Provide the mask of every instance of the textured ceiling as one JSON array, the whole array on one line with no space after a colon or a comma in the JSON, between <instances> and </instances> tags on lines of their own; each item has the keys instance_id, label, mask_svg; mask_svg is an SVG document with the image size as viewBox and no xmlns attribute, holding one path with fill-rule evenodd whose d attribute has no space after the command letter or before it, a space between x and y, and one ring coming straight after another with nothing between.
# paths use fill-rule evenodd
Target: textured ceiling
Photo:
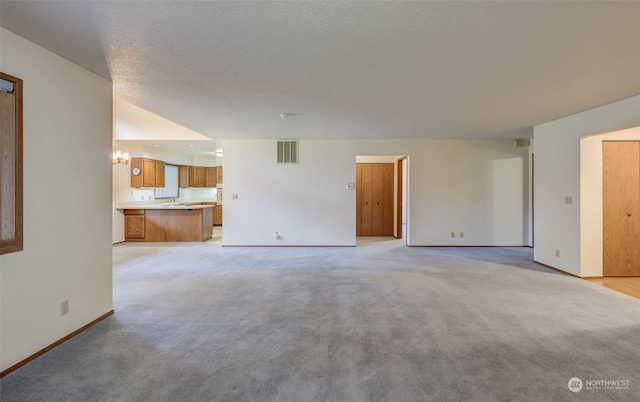
<instances>
[{"instance_id":1,"label":"textured ceiling","mask_svg":"<svg viewBox=\"0 0 640 402\"><path fill-rule=\"evenodd\" d=\"M640 2L561 1L555 2L359 2L126 1L0 1L1 26L114 81L114 95L211 138L513 138L530 136L535 125L640 93ZM281 120L280 113L291 115Z\"/></svg>"}]
</instances>

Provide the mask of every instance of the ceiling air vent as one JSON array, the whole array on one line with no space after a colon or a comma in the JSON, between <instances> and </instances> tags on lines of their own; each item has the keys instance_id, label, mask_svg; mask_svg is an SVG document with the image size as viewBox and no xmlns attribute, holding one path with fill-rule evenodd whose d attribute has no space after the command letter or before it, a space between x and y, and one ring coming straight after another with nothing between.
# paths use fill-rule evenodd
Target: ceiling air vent
<instances>
[{"instance_id":1,"label":"ceiling air vent","mask_svg":"<svg viewBox=\"0 0 640 402\"><path fill-rule=\"evenodd\" d=\"M277 164L298 164L298 140L277 140Z\"/></svg>"}]
</instances>

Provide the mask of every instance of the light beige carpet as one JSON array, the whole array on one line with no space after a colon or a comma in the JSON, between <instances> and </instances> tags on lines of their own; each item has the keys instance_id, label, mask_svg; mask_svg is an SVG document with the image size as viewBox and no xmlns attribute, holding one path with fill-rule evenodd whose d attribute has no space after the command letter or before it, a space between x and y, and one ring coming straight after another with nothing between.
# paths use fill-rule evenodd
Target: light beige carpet
<instances>
[{"instance_id":1,"label":"light beige carpet","mask_svg":"<svg viewBox=\"0 0 640 402\"><path fill-rule=\"evenodd\" d=\"M531 262L532 250L523 248L409 248L392 239L360 239L360 248L224 248L212 242L180 244L125 244L114 247L114 295L116 314L2 380L1 401L510 401L636 401L640 391L640 300L546 269ZM626 389L594 389L595 380L628 380ZM582 380L583 388L574 394L567 385L574 376Z\"/></svg>"}]
</instances>

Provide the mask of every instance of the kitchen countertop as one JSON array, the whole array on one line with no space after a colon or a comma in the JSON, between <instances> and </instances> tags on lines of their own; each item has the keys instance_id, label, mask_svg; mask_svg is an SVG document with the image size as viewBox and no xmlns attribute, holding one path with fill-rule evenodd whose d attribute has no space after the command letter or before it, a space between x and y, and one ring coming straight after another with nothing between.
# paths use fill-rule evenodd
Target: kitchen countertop
<instances>
[{"instance_id":1,"label":"kitchen countertop","mask_svg":"<svg viewBox=\"0 0 640 402\"><path fill-rule=\"evenodd\" d=\"M183 203L168 203L166 204L152 204L131 206L116 208L121 210L134 209L157 210L189 210L200 209L213 208L215 205L206 205Z\"/></svg>"}]
</instances>

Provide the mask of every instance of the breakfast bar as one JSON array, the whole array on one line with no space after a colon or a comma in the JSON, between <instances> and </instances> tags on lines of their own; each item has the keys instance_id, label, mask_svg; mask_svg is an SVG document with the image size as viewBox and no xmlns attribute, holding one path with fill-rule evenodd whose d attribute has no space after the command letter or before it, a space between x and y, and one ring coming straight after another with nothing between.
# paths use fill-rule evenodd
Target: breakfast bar
<instances>
[{"instance_id":1,"label":"breakfast bar","mask_svg":"<svg viewBox=\"0 0 640 402\"><path fill-rule=\"evenodd\" d=\"M207 205L174 203L175 204L155 204L122 208L125 216L125 241L148 242L191 242L206 241L212 239L213 225L213 205Z\"/></svg>"}]
</instances>

